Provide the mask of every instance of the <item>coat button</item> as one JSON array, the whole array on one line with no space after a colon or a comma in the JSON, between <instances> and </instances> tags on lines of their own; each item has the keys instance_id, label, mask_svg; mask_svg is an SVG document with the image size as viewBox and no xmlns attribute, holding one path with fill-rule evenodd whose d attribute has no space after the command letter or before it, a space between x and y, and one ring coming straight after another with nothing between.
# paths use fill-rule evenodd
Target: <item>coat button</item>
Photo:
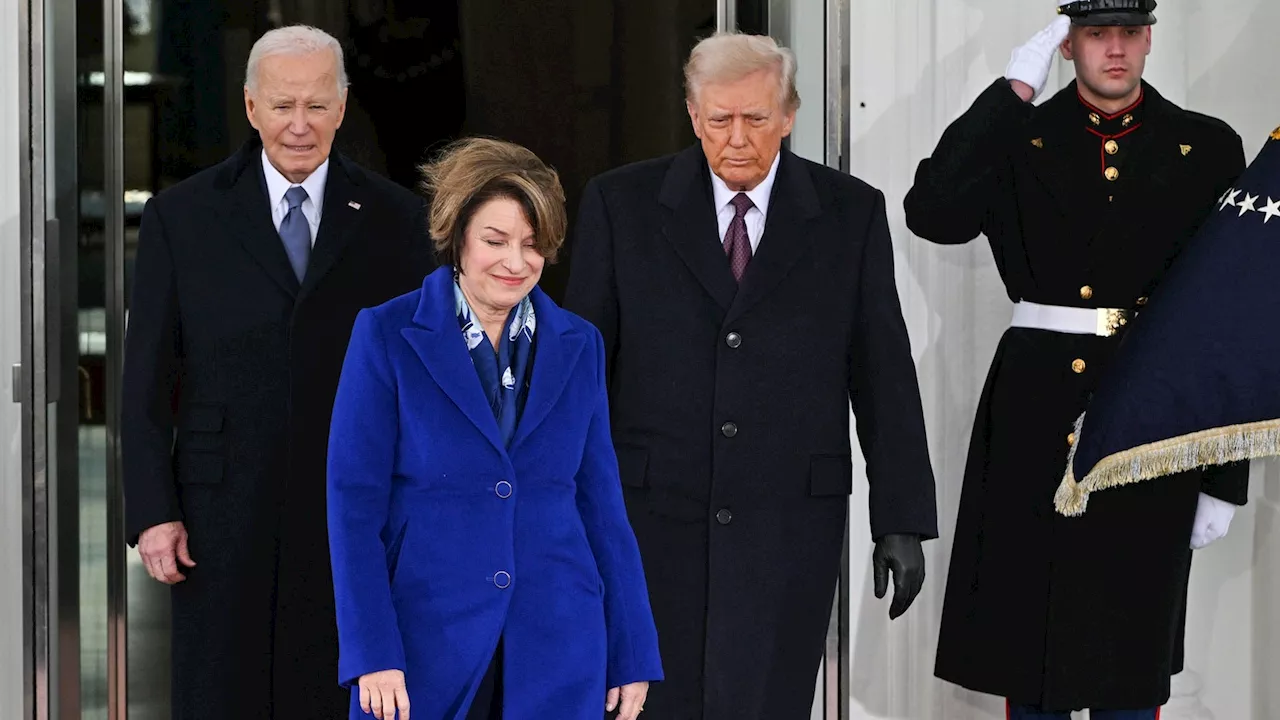
<instances>
[{"instance_id":1,"label":"coat button","mask_svg":"<svg viewBox=\"0 0 1280 720\"><path fill-rule=\"evenodd\" d=\"M725 437L730 438L734 437L737 433L738 429L735 423L731 422L727 422L722 425L721 430L722 433Z\"/></svg>"},{"instance_id":2,"label":"coat button","mask_svg":"<svg viewBox=\"0 0 1280 720\"><path fill-rule=\"evenodd\" d=\"M730 510L726 509L722 509L717 512L716 518L720 525L728 525L732 520L732 514Z\"/></svg>"},{"instance_id":3,"label":"coat button","mask_svg":"<svg viewBox=\"0 0 1280 720\"><path fill-rule=\"evenodd\" d=\"M499 498L505 499L510 497L513 489L511 483L504 480L497 483L495 487L495 492Z\"/></svg>"},{"instance_id":4,"label":"coat button","mask_svg":"<svg viewBox=\"0 0 1280 720\"><path fill-rule=\"evenodd\" d=\"M1080 288L1080 297L1083 299L1088 300L1093 297L1093 291L1092 286L1086 285Z\"/></svg>"},{"instance_id":5,"label":"coat button","mask_svg":"<svg viewBox=\"0 0 1280 720\"><path fill-rule=\"evenodd\" d=\"M737 349L741 344L741 336L736 332L730 332L725 339L727 345L731 348Z\"/></svg>"},{"instance_id":6,"label":"coat button","mask_svg":"<svg viewBox=\"0 0 1280 720\"><path fill-rule=\"evenodd\" d=\"M505 589L510 585L511 579L510 574L505 571L499 571L494 576L492 580L496 587L500 589Z\"/></svg>"},{"instance_id":7,"label":"coat button","mask_svg":"<svg viewBox=\"0 0 1280 720\"><path fill-rule=\"evenodd\" d=\"M1118 179L1119 175L1119 170L1114 167L1107 167L1104 173L1105 178L1109 181L1114 181Z\"/></svg>"},{"instance_id":8,"label":"coat button","mask_svg":"<svg viewBox=\"0 0 1280 720\"><path fill-rule=\"evenodd\" d=\"M1075 441L1075 437L1074 433L1069 433L1067 437L1067 441L1068 445L1073 445Z\"/></svg>"},{"instance_id":9,"label":"coat button","mask_svg":"<svg viewBox=\"0 0 1280 720\"><path fill-rule=\"evenodd\" d=\"M1106 153L1113 155L1117 153L1119 148L1118 143L1114 140L1108 140L1104 146Z\"/></svg>"},{"instance_id":10,"label":"coat button","mask_svg":"<svg viewBox=\"0 0 1280 720\"><path fill-rule=\"evenodd\" d=\"M1078 374L1083 373L1085 370L1086 366L1085 362L1081 359L1078 358L1073 361L1071 366L1073 371Z\"/></svg>"}]
</instances>

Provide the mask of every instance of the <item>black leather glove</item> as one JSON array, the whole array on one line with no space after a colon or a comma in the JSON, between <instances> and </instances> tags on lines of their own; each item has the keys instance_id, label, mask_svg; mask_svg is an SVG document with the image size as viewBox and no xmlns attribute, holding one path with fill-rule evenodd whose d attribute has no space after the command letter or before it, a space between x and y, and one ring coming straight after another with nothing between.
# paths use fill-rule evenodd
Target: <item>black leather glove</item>
<instances>
[{"instance_id":1,"label":"black leather glove","mask_svg":"<svg viewBox=\"0 0 1280 720\"><path fill-rule=\"evenodd\" d=\"M889 614L891 620L901 616L910 606L922 588L925 575L925 562L919 536L912 534L889 534L876 543L873 553L874 591L877 598L883 598L887 589L890 570L893 574L894 592Z\"/></svg>"}]
</instances>

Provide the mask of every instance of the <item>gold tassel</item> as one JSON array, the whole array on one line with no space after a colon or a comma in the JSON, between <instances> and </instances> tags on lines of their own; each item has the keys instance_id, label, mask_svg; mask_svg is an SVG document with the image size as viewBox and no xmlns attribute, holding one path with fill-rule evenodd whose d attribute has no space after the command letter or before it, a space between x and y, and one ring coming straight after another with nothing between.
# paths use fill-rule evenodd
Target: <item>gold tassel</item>
<instances>
[{"instance_id":1,"label":"gold tassel","mask_svg":"<svg viewBox=\"0 0 1280 720\"><path fill-rule=\"evenodd\" d=\"M1063 516L1074 517L1083 514L1090 493L1211 466L1280 455L1280 419L1215 428L1140 446L1104 458L1081 480L1075 479L1073 466L1076 447L1081 440L1084 414L1077 421L1074 442L1069 453L1066 471L1055 496L1055 509Z\"/></svg>"},{"instance_id":2,"label":"gold tassel","mask_svg":"<svg viewBox=\"0 0 1280 720\"><path fill-rule=\"evenodd\" d=\"M1073 464L1077 448L1081 440L1084 419L1086 413L1082 413L1075 422L1073 436L1067 459L1066 470L1060 486L1055 494L1055 507L1060 514L1069 517L1078 517L1084 513L1087 505L1088 495L1084 492L1074 477Z\"/></svg>"}]
</instances>

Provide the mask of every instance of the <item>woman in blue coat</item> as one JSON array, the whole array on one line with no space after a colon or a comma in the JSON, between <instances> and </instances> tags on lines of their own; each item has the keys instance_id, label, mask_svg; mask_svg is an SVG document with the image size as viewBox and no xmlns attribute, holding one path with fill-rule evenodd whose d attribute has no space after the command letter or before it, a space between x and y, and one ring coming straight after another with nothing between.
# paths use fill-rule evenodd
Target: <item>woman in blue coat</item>
<instances>
[{"instance_id":1,"label":"woman in blue coat","mask_svg":"<svg viewBox=\"0 0 1280 720\"><path fill-rule=\"evenodd\" d=\"M521 146L476 138L456 144L426 171L433 198L429 228L444 262L418 290L363 312L357 317L337 392L328 455L328 521L340 645L339 682L352 689L350 718L409 718L410 701L414 720L600 720L606 710L634 720L642 708L649 682L662 679L657 640L636 540L626 518L609 427L602 337L592 325L559 307L536 287L545 261L555 257L567 227L562 190L556 173Z\"/></svg>"}]
</instances>

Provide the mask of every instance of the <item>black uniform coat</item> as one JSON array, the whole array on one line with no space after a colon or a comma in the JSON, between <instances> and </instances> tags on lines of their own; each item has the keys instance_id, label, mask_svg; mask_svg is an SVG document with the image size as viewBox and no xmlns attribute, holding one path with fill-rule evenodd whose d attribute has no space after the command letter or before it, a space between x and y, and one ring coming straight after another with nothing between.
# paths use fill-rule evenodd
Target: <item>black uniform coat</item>
<instances>
[{"instance_id":1,"label":"black uniform coat","mask_svg":"<svg viewBox=\"0 0 1280 720\"><path fill-rule=\"evenodd\" d=\"M346 718L349 694L338 687L335 609L327 546L325 460L333 398L356 312L417 288L432 265L422 198L335 155L331 156L319 229L304 282L298 283L272 221L261 164L261 144L252 140L231 158L163 192L147 204L142 221L124 363L122 431L127 534L131 545L143 529L169 521L184 521L195 565L172 590L174 719Z\"/></svg>"},{"instance_id":2,"label":"black uniform coat","mask_svg":"<svg viewBox=\"0 0 1280 720\"><path fill-rule=\"evenodd\" d=\"M782 151L759 248L738 287L719 237L708 165L698 145L682 153L613 170L587 184L577 225L566 307L595 323L605 337L613 429L630 520L639 540L657 626L666 680L651 688L645 714L665 720L767 720L808 716L840 565L852 476L849 412L852 399L870 482L871 533L937 536L934 490L914 365L897 296L883 194L858 180Z\"/></svg>"},{"instance_id":3,"label":"black uniform coat","mask_svg":"<svg viewBox=\"0 0 1280 720\"><path fill-rule=\"evenodd\" d=\"M1053 500L1065 466L1071 431L1123 334L1107 337L1013 328L999 342L979 404L962 493L935 668L938 677L975 690L1054 710L1088 707L1108 709L1155 707L1168 699L1170 675L1180 671L1192 524L1200 490L1242 504L1247 491L1247 466L1230 466L1205 475L1197 472L1097 494L1082 518L1056 515ZM1011 300L1073 307L1139 309L1168 266L1243 168L1241 139L1223 122L1177 108L1145 83L1139 105L1111 117L1085 105L1073 83L1039 107L1021 101L1004 79L995 82L943 135L933 156L921 162L905 204L907 224L921 238L956 245L985 233Z\"/></svg>"}]
</instances>

